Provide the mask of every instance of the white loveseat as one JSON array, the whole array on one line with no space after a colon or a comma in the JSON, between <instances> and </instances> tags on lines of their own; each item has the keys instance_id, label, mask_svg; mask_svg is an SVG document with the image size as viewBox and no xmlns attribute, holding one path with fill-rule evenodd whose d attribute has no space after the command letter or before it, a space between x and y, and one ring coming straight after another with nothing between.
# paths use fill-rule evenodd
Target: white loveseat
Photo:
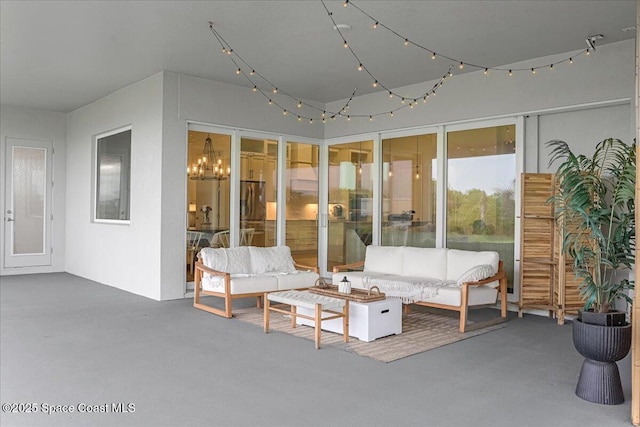
<instances>
[{"instance_id":1,"label":"white loveseat","mask_svg":"<svg viewBox=\"0 0 640 427\"><path fill-rule=\"evenodd\" d=\"M392 297L402 298L407 311L410 303L457 311L460 313L460 332L467 330L467 316L469 307L487 306L496 304L499 292L501 297L501 318L507 318L507 282L498 253L491 251L469 251L450 249L384 246L369 245L366 249L365 261L357 263L333 267L333 283L337 284L346 276L353 287L365 289L375 285Z\"/></svg>"},{"instance_id":2,"label":"white loveseat","mask_svg":"<svg viewBox=\"0 0 640 427\"><path fill-rule=\"evenodd\" d=\"M319 276L317 271L317 267L305 266L295 263L291 255L290 248L286 246L266 247L243 246L232 248L203 248L198 255L198 260L195 265L194 307L228 318L232 317L232 299L256 296L258 307L261 307L263 293L268 292L303 288L307 288L314 285ZM205 305L200 301L201 294L224 298L225 306L224 310Z\"/></svg>"}]
</instances>

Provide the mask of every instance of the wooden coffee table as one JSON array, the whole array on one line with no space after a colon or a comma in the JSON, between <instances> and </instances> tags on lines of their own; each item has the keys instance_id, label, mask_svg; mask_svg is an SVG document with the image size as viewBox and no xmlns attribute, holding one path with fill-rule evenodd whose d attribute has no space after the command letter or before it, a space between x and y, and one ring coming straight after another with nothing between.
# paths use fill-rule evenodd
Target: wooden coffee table
<instances>
[{"instance_id":1,"label":"wooden coffee table","mask_svg":"<svg viewBox=\"0 0 640 427\"><path fill-rule=\"evenodd\" d=\"M312 321L315 326L315 345L316 349L320 348L322 326L324 322L333 320L341 323L344 342L348 342L349 338L349 300L325 296L311 293L307 291L300 291L292 290L279 292L265 293L264 298L264 332L268 334L269 330L270 313L273 311L291 315L291 322L292 328L296 327L298 318ZM271 305L271 302L281 303L276 305ZM289 306L289 310L284 310L284 307ZM342 321L338 321L341 317Z\"/></svg>"}]
</instances>

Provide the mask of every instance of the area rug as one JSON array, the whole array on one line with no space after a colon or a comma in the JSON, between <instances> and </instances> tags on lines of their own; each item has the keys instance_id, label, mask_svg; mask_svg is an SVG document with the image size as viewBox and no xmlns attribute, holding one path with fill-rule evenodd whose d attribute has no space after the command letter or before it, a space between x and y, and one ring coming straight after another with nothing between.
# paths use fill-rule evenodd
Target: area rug
<instances>
[{"instance_id":1,"label":"area rug","mask_svg":"<svg viewBox=\"0 0 640 427\"><path fill-rule=\"evenodd\" d=\"M351 336L349 342L344 344L342 335L325 331L322 332L321 347L329 346L350 352L382 362L390 362L483 334L505 327L507 323L501 323L477 329L464 333L459 333L459 319L428 312L414 311L403 315L403 331L401 335L394 335L367 342L361 341ZM290 316L274 312L270 316L270 333L277 332L282 332L312 341L314 341L314 328L302 325L292 328ZM263 328L263 310L256 308L234 309L234 317L241 321Z\"/></svg>"}]
</instances>

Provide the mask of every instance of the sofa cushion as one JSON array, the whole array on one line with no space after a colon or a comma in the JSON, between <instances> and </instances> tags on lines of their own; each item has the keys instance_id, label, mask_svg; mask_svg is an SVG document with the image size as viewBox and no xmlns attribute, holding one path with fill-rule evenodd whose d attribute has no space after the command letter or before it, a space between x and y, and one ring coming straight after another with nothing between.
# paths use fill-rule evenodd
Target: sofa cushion
<instances>
[{"instance_id":1,"label":"sofa cushion","mask_svg":"<svg viewBox=\"0 0 640 427\"><path fill-rule=\"evenodd\" d=\"M450 285L438 289L437 294L433 297L422 300L430 303L447 305L459 307L461 304L461 287L454 285ZM497 300L498 293L497 289L485 286L478 286L469 289L468 298L468 305L471 306L495 304Z\"/></svg>"},{"instance_id":2,"label":"sofa cushion","mask_svg":"<svg viewBox=\"0 0 640 427\"><path fill-rule=\"evenodd\" d=\"M403 275L403 253L404 247L378 246L370 245L366 247L365 264L364 262L364 272L373 272Z\"/></svg>"},{"instance_id":3,"label":"sofa cushion","mask_svg":"<svg viewBox=\"0 0 640 427\"><path fill-rule=\"evenodd\" d=\"M250 293L256 293L269 292L278 290L278 279L274 276L239 274L231 274L230 291L232 295ZM206 291L211 291L224 293L224 278L220 276L212 276L208 277L204 276L202 279L202 289Z\"/></svg>"},{"instance_id":4,"label":"sofa cushion","mask_svg":"<svg viewBox=\"0 0 640 427\"><path fill-rule=\"evenodd\" d=\"M299 271L297 270L291 273L282 274L268 273L264 274L268 276L271 274L277 279L277 286L278 290L284 290L306 288L314 286L319 276L317 273L310 271Z\"/></svg>"},{"instance_id":5,"label":"sofa cushion","mask_svg":"<svg viewBox=\"0 0 640 427\"><path fill-rule=\"evenodd\" d=\"M289 246L261 247L257 247L251 246L247 247L250 254L251 273L257 274L269 272L292 272L296 271L291 254Z\"/></svg>"},{"instance_id":6,"label":"sofa cushion","mask_svg":"<svg viewBox=\"0 0 640 427\"><path fill-rule=\"evenodd\" d=\"M468 270L477 265L488 264L493 267L493 274L498 272L499 254L494 251L469 251L453 249L449 249L447 253L447 270L446 281L456 281Z\"/></svg>"},{"instance_id":7,"label":"sofa cushion","mask_svg":"<svg viewBox=\"0 0 640 427\"><path fill-rule=\"evenodd\" d=\"M209 248L203 248L200 252L202 261L205 266L218 271L234 274L251 273L251 267L248 247L224 248Z\"/></svg>"},{"instance_id":8,"label":"sofa cushion","mask_svg":"<svg viewBox=\"0 0 640 427\"><path fill-rule=\"evenodd\" d=\"M447 249L439 248L427 248L405 247L403 253L403 262L402 275L435 279L444 280L446 276L447 256Z\"/></svg>"},{"instance_id":9,"label":"sofa cushion","mask_svg":"<svg viewBox=\"0 0 640 427\"><path fill-rule=\"evenodd\" d=\"M482 264L473 267L463 273L458 279L456 283L459 286L466 282L473 282L482 280L492 276L494 273L493 267L488 264Z\"/></svg>"}]
</instances>

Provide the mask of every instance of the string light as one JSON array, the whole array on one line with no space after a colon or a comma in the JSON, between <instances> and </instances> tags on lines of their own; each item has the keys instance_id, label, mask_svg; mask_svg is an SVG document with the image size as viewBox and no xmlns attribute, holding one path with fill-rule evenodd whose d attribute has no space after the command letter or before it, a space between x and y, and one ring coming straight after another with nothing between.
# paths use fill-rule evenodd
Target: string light
<instances>
[{"instance_id":1,"label":"string light","mask_svg":"<svg viewBox=\"0 0 640 427\"><path fill-rule=\"evenodd\" d=\"M213 23L209 22L210 29L219 42L223 53L227 54L236 66L236 74L244 76L252 85L252 91L260 93L267 98L266 94L248 77L256 75L271 85L273 94L278 93L278 88L254 69L243 59L239 56L213 27ZM400 34L374 18L349 0L345 0L343 7L351 6L369 18L373 23L372 28L376 29L381 26L397 37L401 38L407 47L410 43L415 46L426 51L435 60L438 56L459 64L459 69L463 69L465 65L483 70L485 75L491 70L507 71L499 67L488 67L475 64L436 53L436 51L425 47ZM372 86L376 87L380 86L389 91L389 99L399 95L388 89L384 83L375 78L362 62L358 58L339 28L335 28L340 34L344 45L358 61L358 70L367 72L373 81ZM446 78L454 76L449 65L449 70L431 90L415 98L413 102L407 105L411 108L416 107L418 99L422 98L425 104L429 95L436 96L436 89L442 86ZM322 111L313 105L305 104L285 92L281 92L286 96L297 102L298 108L301 108L303 104L318 111ZM351 116L361 118L370 117L371 119L375 116L383 113L366 114L346 115L350 122ZM283 114L287 115L288 110L271 99L268 99L269 105L275 104L283 110ZM528 70L525 68L513 68L508 70L508 75L512 77L514 72ZM334 23L334 27L338 27L333 19L332 14L327 8L323 0L322 3L329 17ZM242 72L241 61L247 68L252 70L249 74ZM567 59L561 60L556 63L568 62L573 65L573 55ZM591 49L587 48L577 54L584 54L589 57ZM537 69L546 65L527 69L535 74ZM345 106L347 108L355 94L355 90ZM302 115L297 117L311 120L313 118ZM546 64L552 71L554 63ZM336 113L332 113L331 119L335 120ZM394 109L388 113L393 117ZM323 110L322 117L326 114ZM403 106L395 110L407 107Z\"/></svg>"}]
</instances>

